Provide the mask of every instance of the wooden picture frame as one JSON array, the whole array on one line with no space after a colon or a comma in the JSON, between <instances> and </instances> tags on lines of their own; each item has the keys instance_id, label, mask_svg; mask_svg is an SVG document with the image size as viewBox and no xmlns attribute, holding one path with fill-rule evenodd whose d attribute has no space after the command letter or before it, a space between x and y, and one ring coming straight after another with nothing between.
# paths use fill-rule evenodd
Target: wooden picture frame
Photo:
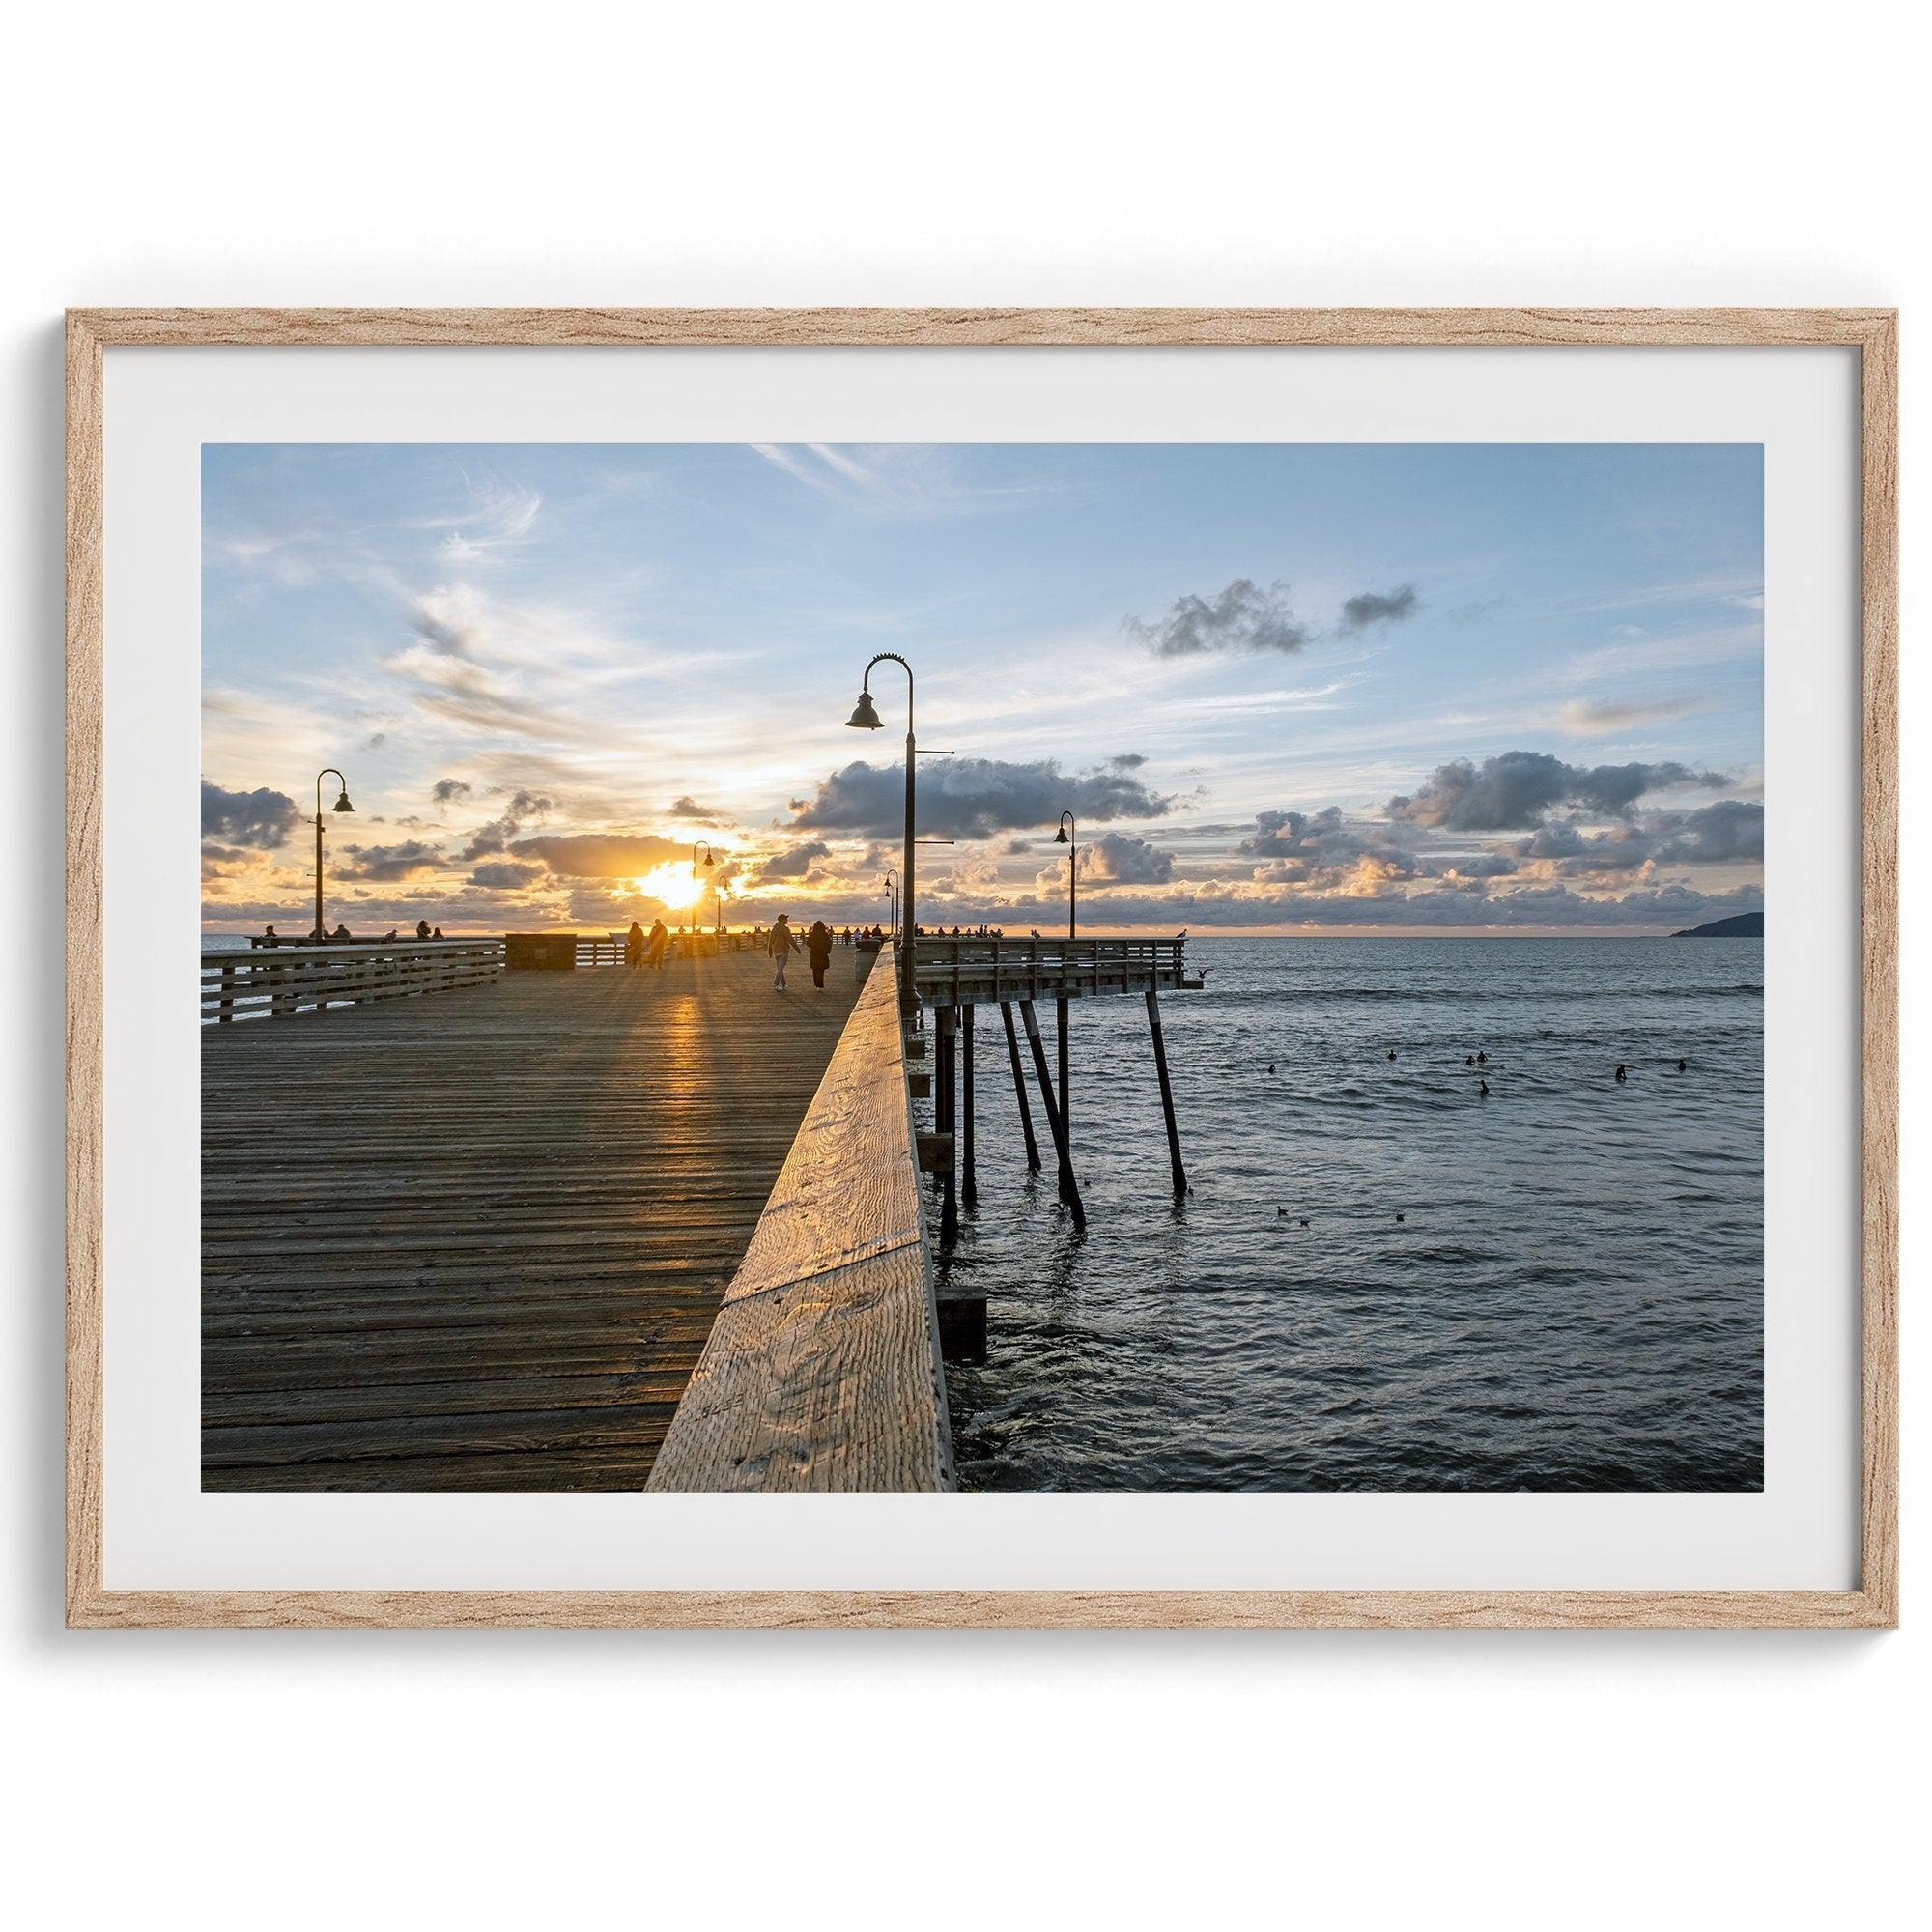
<instances>
[{"instance_id":1,"label":"wooden picture frame","mask_svg":"<svg viewBox=\"0 0 1932 1932\"><path fill-rule=\"evenodd\" d=\"M75 310L67 317L67 1621L73 1626L1880 1627L1898 1622L1897 908L1897 327L1894 312L1875 309ZM750 1591L751 1592L108 1590L103 1583L102 1188L103 351L131 346L1166 345L1836 347L1859 352L1861 368L1862 619L1861 1571L1855 1590L1484 1591Z\"/></svg>"}]
</instances>

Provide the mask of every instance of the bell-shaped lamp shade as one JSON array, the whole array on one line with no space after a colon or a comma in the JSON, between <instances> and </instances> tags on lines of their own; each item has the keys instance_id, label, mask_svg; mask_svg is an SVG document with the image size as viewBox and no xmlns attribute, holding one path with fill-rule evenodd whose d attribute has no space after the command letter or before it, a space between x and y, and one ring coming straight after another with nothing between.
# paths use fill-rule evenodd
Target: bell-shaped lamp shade
<instances>
[{"instance_id":1,"label":"bell-shaped lamp shade","mask_svg":"<svg viewBox=\"0 0 1932 1932\"><path fill-rule=\"evenodd\" d=\"M345 788L343 788L337 800L331 809L334 812L353 812L355 809L350 800Z\"/></svg>"},{"instance_id":2,"label":"bell-shaped lamp shade","mask_svg":"<svg viewBox=\"0 0 1932 1932\"><path fill-rule=\"evenodd\" d=\"M703 863L704 867L708 869L715 866L715 857L707 850Z\"/></svg>"},{"instance_id":3,"label":"bell-shaped lamp shade","mask_svg":"<svg viewBox=\"0 0 1932 1932\"><path fill-rule=\"evenodd\" d=\"M1055 842L1065 845L1069 842L1067 832L1064 822L1056 833Z\"/></svg>"},{"instance_id":4,"label":"bell-shaped lamp shade","mask_svg":"<svg viewBox=\"0 0 1932 1932\"><path fill-rule=\"evenodd\" d=\"M863 690L852 715L846 722L849 727L875 729L882 728L882 721L878 716L868 690Z\"/></svg>"}]
</instances>

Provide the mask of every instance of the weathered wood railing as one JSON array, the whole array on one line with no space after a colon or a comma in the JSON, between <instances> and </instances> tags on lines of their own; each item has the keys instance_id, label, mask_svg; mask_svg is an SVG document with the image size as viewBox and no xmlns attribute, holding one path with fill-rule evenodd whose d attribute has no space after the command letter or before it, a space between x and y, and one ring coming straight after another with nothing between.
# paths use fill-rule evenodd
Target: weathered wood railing
<instances>
[{"instance_id":1,"label":"weathered wood railing","mask_svg":"<svg viewBox=\"0 0 1932 1932\"><path fill-rule=\"evenodd\" d=\"M286 1016L331 1006L411 996L494 982L503 968L504 945L500 938L456 940L349 942L321 945L279 945L241 951L204 951L200 956L201 1016L204 1024Z\"/></svg>"},{"instance_id":2,"label":"weathered wood railing","mask_svg":"<svg viewBox=\"0 0 1932 1932\"><path fill-rule=\"evenodd\" d=\"M748 934L737 932L721 933L711 930L690 932L679 930L670 932L667 944L667 956L711 956L744 950L751 942ZM628 932L619 931L601 934L580 934L576 936L576 965L581 968L623 966Z\"/></svg>"},{"instance_id":3,"label":"weathered wood railing","mask_svg":"<svg viewBox=\"0 0 1932 1932\"><path fill-rule=\"evenodd\" d=\"M1139 939L1083 939L921 934L916 939L918 991L925 1004L943 1006L1132 993L1172 988L1196 988L1201 982L1186 976L1184 936Z\"/></svg>"},{"instance_id":4,"label":"weathered wood railing","mask_svg":"<svg viewBox=\"0 0 1932 1932\"><path fill-rule=\"evenodd\" d=\"M867 979L763 1212L646 1482L650 1492L941 1492L955 1487L922 1192L893 973L877 970Z\"/></svg>"}]
</instances>

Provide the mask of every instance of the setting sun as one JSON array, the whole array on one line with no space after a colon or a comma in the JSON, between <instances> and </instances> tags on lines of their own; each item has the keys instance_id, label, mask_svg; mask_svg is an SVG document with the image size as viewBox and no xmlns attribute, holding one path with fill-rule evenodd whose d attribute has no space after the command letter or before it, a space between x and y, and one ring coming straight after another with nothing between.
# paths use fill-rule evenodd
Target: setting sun
<instances>
[{"instance_id":1,"label":"setting sun","mask_svg":"<svg viewBox=\"0 0 1932 1932\"><path fill-rule=\"evenodd\" d=\"M636 891L641 895L657 899L668 907L679 908L691 905L699 897L701 888L691 868L683 863L665 863L635 880Z\"/></svg>"}]
</instances>

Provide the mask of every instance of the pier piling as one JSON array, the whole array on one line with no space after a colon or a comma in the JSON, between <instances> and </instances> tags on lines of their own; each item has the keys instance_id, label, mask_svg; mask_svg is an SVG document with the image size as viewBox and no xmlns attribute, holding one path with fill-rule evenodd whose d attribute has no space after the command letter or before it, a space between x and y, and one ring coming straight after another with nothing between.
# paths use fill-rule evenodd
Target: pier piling
<instances>
[{"instance_id":1,"label":"pier piling","mask_svg":"<svg viewBox=\"0 0 1932 1932\"><path fill-rule=\"evenodd\" d=\"M961 1119L963 1156L960 1189L961 1204L970 1208L978 1203L975 1165L974 1006L967 1003L960 1008L960 1054L963 1077Z\"/></svg>"},{"instance_id":2,"label":"pier piling","mask_svg":"<svg viewBox=\"0 0 1932 1932\"><path fill-rule=\"evenodd\" d=\"M1072 1168L1063 1117L1055 1096L1052 1080L1033 1002L1023 999L1020 1003L1022 1022L1026 1031L1043 1104L1056 1150L1060 1197L1069 1208L1076 1229L1085 1230L1086 1218Z\"/></svg>"},{"instance_id":3,"label":"pier piling","mask_svg":"<svg viewBox=\"0 0 1932 1932\"><path fill-rule=\"evenodd\" d=\"M1179 1142L1178 1127L1165 1051L1162 1025L1155 989L1150 986L1145 995L1151 1029L1170 1156L1174 1193L1178 1198L1186 1194L1187 1186Z\"/></svg>"},{"instance_id":4,"label":"pier piling","mask_svg":"<svg viewBox=\"0 0 1932 1932\"><path fill-rule=\"evenodd\" d=\"M956 1079L956 1009L951 1006L938 1009L938 1044L937 1130L955 1147ZM950 1158L941 1172L942 1200L940 1236L942 1244L951 1244L957 1236L957 1208L954 1164Z\"/></svg>"},{"instance_id":5,"label":"pier piling","mask_svg":"<svg viewBox=\"0 0 1932 1932\"><path fill-rule=\"evenodd\" d=\"M1033 1125L1030 1104L1019 1051L1010 1001L1002 1000L1000 1004L1004 1022L1013 1082L1023 1134L1029 1170L1033 1172L1040 1171L1041 1163Z\"/></svg>"}]
</instances>

